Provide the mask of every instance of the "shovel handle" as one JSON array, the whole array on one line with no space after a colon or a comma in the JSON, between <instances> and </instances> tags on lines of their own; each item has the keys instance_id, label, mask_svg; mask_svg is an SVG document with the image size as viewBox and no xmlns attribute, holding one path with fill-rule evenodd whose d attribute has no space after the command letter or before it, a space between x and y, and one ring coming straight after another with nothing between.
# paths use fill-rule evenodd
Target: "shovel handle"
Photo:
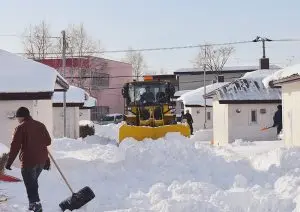
<instances>
[{"instance_id":1,"label":"shovel handle","mask_svg":"<svg viewBox=\"0 0 300 212\"><path fill-rule=\"evenodd\" d=\"M75 193L68 182L61 170L53 157L49 150L48 149L48 153L51 159L55 165L60 174L68 187L72 194L73 194Z\"/></svg>"}]
</instances>

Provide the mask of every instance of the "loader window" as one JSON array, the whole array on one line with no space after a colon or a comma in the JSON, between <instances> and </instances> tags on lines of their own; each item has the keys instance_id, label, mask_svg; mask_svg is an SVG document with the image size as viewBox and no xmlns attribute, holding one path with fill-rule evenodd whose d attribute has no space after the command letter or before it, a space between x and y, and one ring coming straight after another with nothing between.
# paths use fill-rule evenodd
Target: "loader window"
<instances>
[{"instance_id":1,"label":"loader window","mask_svg":"<svg viewBox=\"0 0 300 212\"><path fill-rule=\"evenodd\" d=\"M153 104L164 103L167 101L165 92L166 88L165 84L143 84L139 85L130 85L128 90L130 99L130 103L141 104L148 104L146 103Z\"/></svg>"}]
</instances>

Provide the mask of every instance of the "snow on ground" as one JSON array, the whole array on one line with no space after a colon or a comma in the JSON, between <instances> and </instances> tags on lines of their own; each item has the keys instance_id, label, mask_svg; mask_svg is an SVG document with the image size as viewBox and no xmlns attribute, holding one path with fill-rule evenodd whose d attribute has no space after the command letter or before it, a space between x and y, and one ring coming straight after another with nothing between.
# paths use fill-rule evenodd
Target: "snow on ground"
<instances>
[{"instance_id":1,"label":"snow on ground","mask_svg":"<svg viewBox=\"0 0 300 212\"><path fill-rule=\"evenodd\" d=\"M298 188L300 184L300 149L295 148L289 149L282 148L282 141L248 142L238 141L227 147L212 147L204 142L196 140L206 137L197 134L191 139L180 136L176 133L170 133L166 137L155 141L147 139L143 142L139 142L129 139L123 141L119 147L111 143L103 144L100 140L104 138L116 139L119 125L111 125L103 126L95 125L97 134L84 140L60 139L53 141L52 151L63 171L76 191L88 184L96 194L96 198L78 211L87 212L102 211L128 212L143 211L163 211L167 212L192 211L222 212L237 211L254 211L259 212L272 211L300 211L300 192ZM58 205L63 200L70 196L68 189L64 184L56 169L52 166L50 172L44 171L40 178L40 194L45 211L50 212L60 211ZM1 183L0 187L12 198L6 203L0 203L0 211L7 211L11 212L24 211L27 206L27 199L23 183ZM20 177L20 170L15 168L9 174Z\"/></svg>"}]
</instances>

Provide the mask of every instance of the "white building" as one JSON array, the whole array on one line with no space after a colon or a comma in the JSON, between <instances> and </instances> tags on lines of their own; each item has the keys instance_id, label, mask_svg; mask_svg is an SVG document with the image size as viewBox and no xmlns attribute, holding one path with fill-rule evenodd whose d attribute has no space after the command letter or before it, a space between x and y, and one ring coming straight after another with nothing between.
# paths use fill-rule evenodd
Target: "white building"
<instances>
[{"instance_id":1,"label":"white building","mask_svg":"<svg viewBox=\"0 0 300 212\"><path fill-rule=\"evenodd\" d=\"M300 101L300 64L282 69L270 76L265 78L264 81L265 85L267 86L271 85L271 87L281 87L282 93L283 119L283 131L285 144L288 146L300 146L300 115L299 103Z\"/></svg>"},{"instance_id":2,"label":"white building","mask_svg":"<svg viewBox=\"0 0 300 212\"><path fill-rule=\"evenodd\" d=\"M205 119L205 100L203 96L204 94L204 87L202 87L195 90L184 92L177 100L177 102L179 102L184 105L184 111L189 110L189 111L192 116L194 121L193 126L195 130L204 129ZM206 102L206 123L205 127L209 129L210 128L212 128L213 124L213 120L212 101L211 99L207 99ZM213 91L229 83L225 82L221 83L217 83L211 84L206 86L206 93L212 92Z\"/></svg>"},{"instance_id":3,"label":"white building","mask_svg":"<svg viewBox=\"0 0 300 212\"><path fill-rule=\"evenodd\" d=\"M213 141L215 145L224 145L233 142L237 139L242 139L248 141L271 140L277 140L276 128L272 128L268 130L262 131L263 128L273 126L273 116L277 109L277 105L281 103L281 93L280 89L266 88L262 82L263 78L275 72L277 70L259 70L254 72L248 73L243 77L208 94L206 97L213 98Z\"/></svg>"},{"instance_id":4,"label":"white building","mask_svg":"<svg viewBox=\"0 0 300 212\"><path fill-rule=\"evenodd\" d=\"M79 121L80 121L79 117L80 111L79 113L80 107L84 106L84 103L88 98L85 91L82 89L71 85L66 93L66 137L76 139L79 137ZM64 115L63 106L63 92L55 92L52 99L53 107L53 136L56 138L60 138L64 136L64 120L63 113Z\"/></svg>"},{"instance_id":5,"label":"white building","mask_svg":"<svg viewBox=\"0 0 300 212\"><path fill-rule=\"evenodd\" d=\"M95 107L97 103L97 100L93 97L90 96L86 93L88 99L85 101L83 106L81 108L80 106L79 116L79 120L91 120L91 109Z\"/></svg>"},{"instance_id":6,"label":"white building","mask_svg":"<svg viewBox=\"0 0 300 212\"><path fill-rule=\"evenodd\" d=\"M58 73L55 69L29 59L24 58L0 49L0 121L1 125L0 134L0 142L9 147L10 145L14 129L18 124L15 118L15 112L19 107L23 106L28 108L33 118L40 121L45 124L51 136L53 123L52 106L51 98L54 91L62 91L68 89L68 84Z\"/></svg>"}]
</instances>

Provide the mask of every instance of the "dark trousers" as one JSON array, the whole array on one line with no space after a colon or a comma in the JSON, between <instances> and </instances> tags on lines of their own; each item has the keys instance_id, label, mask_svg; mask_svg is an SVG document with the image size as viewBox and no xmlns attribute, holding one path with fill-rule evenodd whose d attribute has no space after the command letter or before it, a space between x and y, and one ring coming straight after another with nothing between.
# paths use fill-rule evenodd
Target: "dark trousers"
<instances>
[{"instance_id":1,"label":"dark trousers","mask_svg":"<svg viewBox=\"0 0 300 212\"><path fill-rule=\"evenodd\" d=\"M22 168L21 171L24 183L26 188L27 194L29 201L29 203L33 203L41 201L40 200L38 190L38 178L40 175L43 169L44 165L36 165L36 166L29 168Z\"/></svg>"},{"instance_id":2,"label":"dark trousers","mask_svg":"<svg viewBox=\"0 0 300 212\"><path fill-rule=\"evenodd\" d=\"M279 135L282 129L282 124L278 124L280 125L277 125L277 135Z\"/></svg>"},{"instance_id":3,"label":"dark trousers","mask_svg":"<svg viewBox=\"0 0 300 212\"><path fill-rule=\"evenodd\" d=\"M188 126L189 124L191 134L193 134L193 127L192 123L188 122Z\"/></svg>"}]
</instances>

